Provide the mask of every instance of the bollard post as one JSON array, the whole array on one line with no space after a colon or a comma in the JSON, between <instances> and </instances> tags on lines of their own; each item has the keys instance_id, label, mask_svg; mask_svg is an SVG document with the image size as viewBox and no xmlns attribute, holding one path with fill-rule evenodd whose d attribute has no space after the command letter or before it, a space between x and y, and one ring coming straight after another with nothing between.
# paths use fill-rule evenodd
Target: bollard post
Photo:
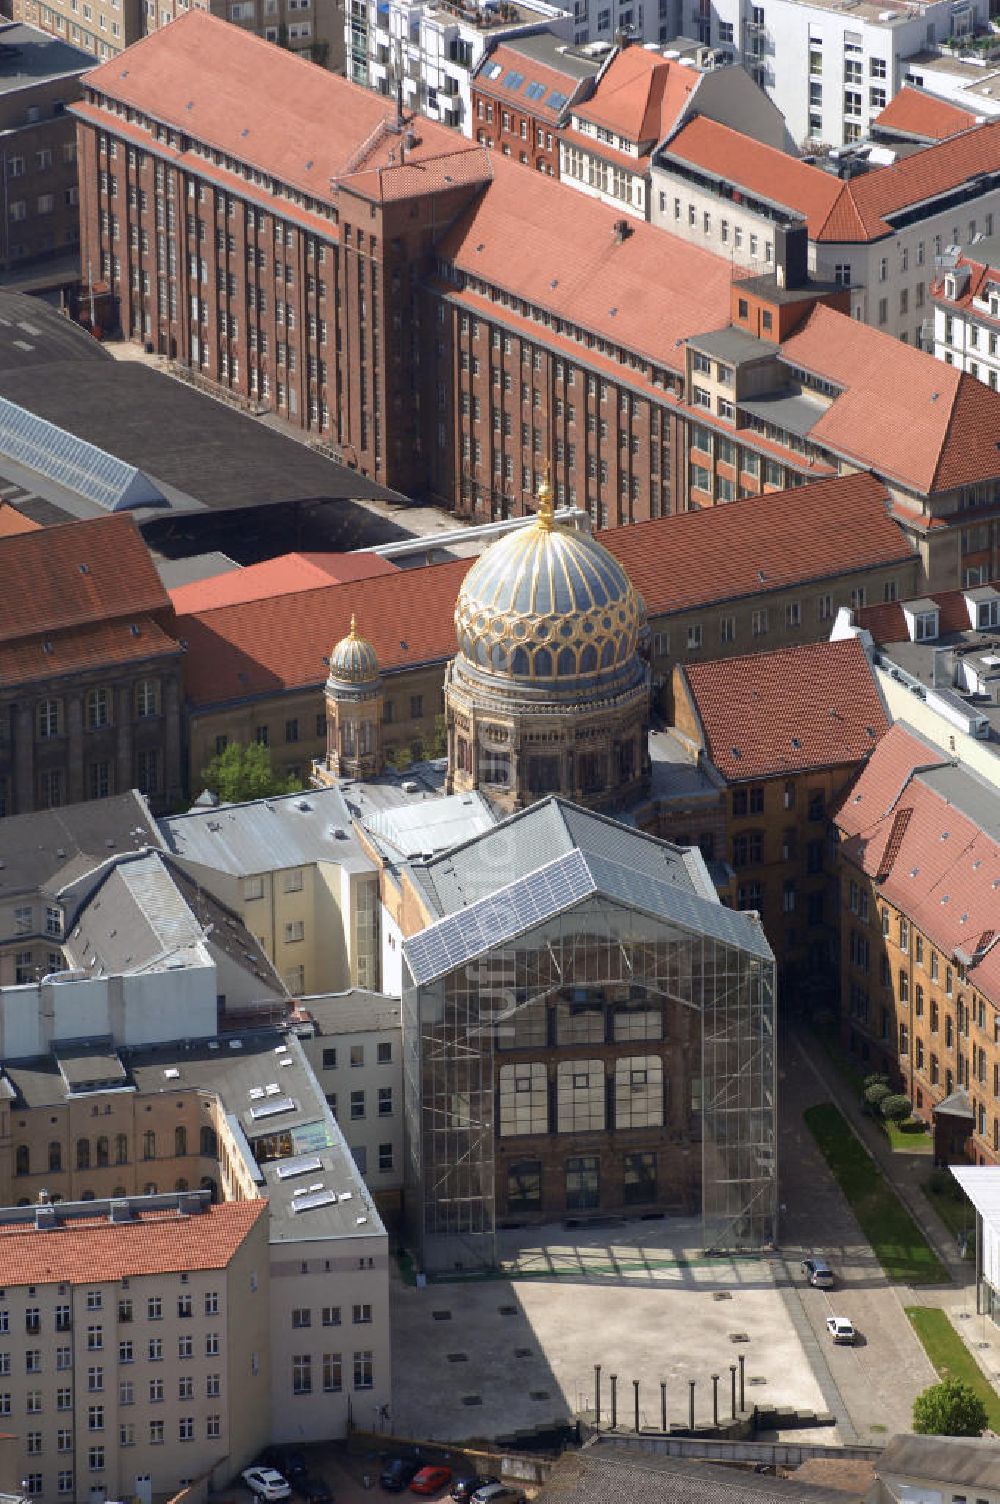
<instances>
[{"instance_id":1,"label":"bollard post","mask_svg":"<svg viewBox=\"0 0 1000 1504\"><path fill-rule=\"evenodd\" d=\"M599 1431L600 1427L601 1385L601 1364L594 1364L594 1386L595 1425L595 1429Z\"/></svg>"},{"instance_id":2,"label":"bollard post","mask_svg":"<svg viewBox=\"0 0 1000 1504\"><path fill-rule=\"evenodd\" d=\"M611 1430L616 1429L617 1423L617 1375L613 1373L610 1375L611 1393Z\"/></svg>"},{"instance_id":3,"label":"bollard post","mask_svg":"<svg viewBox=\"0 0 1000 1504\"><path fill-rule=\"evenodd\" d=\"M736 1379L737 1365L734 1363L730 1365L731 1383L731 1415L734 1420L736 1416Z\"/></svg>"},{"instance_id":4,"label":"bollard post","mask_svg":"<svg viewBox=\"0 0 1000 1504\"><path fill-rule=\"evenodd\" d=\"M660 1384L661 1412L661 1429L665 1434L667 1431L667 1411L666 1388L666 1382L661 1379Z\"/></svg>"},{"instance_id":5,"label":"bollard post","mask_svg":"<svg viewBox=\"0 0 1000 1504\"><path fill-rule=\"evenodd\" d=\"M637 1435L640 1430L640 1404L639 1397L640 1381L637 1379L633 1379L634 1397L634 1429Z\"/></svg>"},{"instance_id":6,"label":"bollard post","mask_svg":"<svg viewBox=\"0 0 1000 1504\"><path fill-rule=\"evenodd\" d=\"M739 1366L739 1382L740 1410L741 1414L745 1409L745 1355L740 1354L738 1358Z\"/></svg>"},{"instance_id":7,"label":"bollard post","mask_svg":"<svg viewBox=\"0 0 1000 1504\"><path fill-rule=\"evenodd\" d=\"M717 1428L719 1425L719 1398L718 1393L719 1379L720 1375L716 1373L711 1376L713 1389L713 1425Z\"/></svg>"},{"instance_id":8,"label":"bollard post","mask_svg":"<svg viewBox=\"0 0 1000 1504\"><path fill-rule=\"evenodd\" d=\"M695 1393L696 1381L692 1379L688 1381L689 1383L689 1429L693 1432L695 1425Z\"/></svg>"}]
</instances>

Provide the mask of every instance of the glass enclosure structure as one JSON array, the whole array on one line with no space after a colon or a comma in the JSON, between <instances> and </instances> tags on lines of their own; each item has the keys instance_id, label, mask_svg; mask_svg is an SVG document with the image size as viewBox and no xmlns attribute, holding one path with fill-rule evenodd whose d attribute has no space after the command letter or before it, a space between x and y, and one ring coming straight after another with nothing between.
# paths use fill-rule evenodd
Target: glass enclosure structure
<instances>
[{"instance_id":1,"label":"glass enclosure structure","mask_svg":"<svg viewBox=\"0 0 1000 1504\"><path fill-rule=\"evenodd\" d=\"M404 944L403 1048L407 1151L405 1202L409 1243L424 1269L489 1267L497 1261L496 1233L507 1226L659 1211L694 1220L705 1250L757 1250L774 1241L776 1229L774 963L756 917L728 910L690 883L659 881L632 868L622 853L635 834L623 831L621 859L575 850L431 925Z\"/></svg>"}]
</instances>

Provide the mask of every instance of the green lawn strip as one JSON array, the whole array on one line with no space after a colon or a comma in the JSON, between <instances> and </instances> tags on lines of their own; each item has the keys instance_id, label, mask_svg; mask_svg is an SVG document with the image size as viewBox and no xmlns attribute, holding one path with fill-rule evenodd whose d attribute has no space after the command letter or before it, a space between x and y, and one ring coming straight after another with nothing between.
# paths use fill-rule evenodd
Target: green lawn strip
<instances>
[{"instance_id":1,"label":"green lawn strip","mask_svg":"<svg viewBox=\"0 0 1000 1504\"><path fill-rule=\"evenodd\" d=\"M917 1225L836 1107L827 1103L808 1108L804 1114L806 1122L851 1206L866 1237L889 1279L916 1285L948 1282L950 1277Z\"/></svg>"},{"instance_id":2,"label":"green lawn strip","mask_svg":"<svg viewBox=\"0 0 1000 1504\"><path fill-rule=\"evenodd\" d=\"M955 1238L957 1243L960 1234L966 1234L967 1243L965 1257L968 1262L975 1259L975 1210L957 1183L953 1180L954 1192L936 1189L931 1177L921 1182L921 1190Z\"/></svg>"},{"instance_id":3,"label":"green lawn strip","mask_svg":"<svg viewBox=\"0 0 1000 1504\"><path fill-rule=\"evenodd\" d=\"M1000 1429L1000 1397L966 1348L946 1313L940 1309L925 1307L905 1307L906 1312L932 1364L941 1378L958 1378L969 1384L986 1406L989 1427L994 1430Z\"/></svg>"},{"instance_id":4,"label":"green lawn strip","mask_svg":"<svg viewBox=\"0 0 1000 1504\"><path fill-rule=\"evenodd\" d=\"M921 1121L913 1118L902 1124L882 1119L881 1124L893 1149L908 1152L931 1155L933 1149L933 1137Z\"/></svg>"}]
</instances>

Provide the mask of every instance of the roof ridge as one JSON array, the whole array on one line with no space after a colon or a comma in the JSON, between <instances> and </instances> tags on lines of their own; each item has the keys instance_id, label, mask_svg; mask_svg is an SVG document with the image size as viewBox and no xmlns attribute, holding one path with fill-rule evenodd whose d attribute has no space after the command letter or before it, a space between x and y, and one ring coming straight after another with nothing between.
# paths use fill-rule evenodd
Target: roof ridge
<instances>
[{"instance_id":1,"label":"roof ridge","mask_svg":"<svg viewBox=\"0 0 1000 1504\"><path fill-rule=\"evenodd\" d=\"M947 454L949 454L952 437L952 427L960 397L964 397L967 392L971 395L978 396L979 392L974 392L968 383L975 381L977 386L981 385L975 377L970 376L956 367L952 367L956 372L956 378L948 410L948 416L945 432L944 440L937 453L931 479L931 483L928 489L932 492L937 489L938 478Z\"/></svg>"}]
</instances>

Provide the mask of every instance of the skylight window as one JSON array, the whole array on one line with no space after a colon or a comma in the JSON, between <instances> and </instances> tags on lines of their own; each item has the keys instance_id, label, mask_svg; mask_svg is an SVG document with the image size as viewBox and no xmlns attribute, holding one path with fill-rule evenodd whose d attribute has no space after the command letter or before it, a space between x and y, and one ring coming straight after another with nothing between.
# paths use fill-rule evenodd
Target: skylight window
<instances>
[{"instance_id":1,"label":"skylight window","mask_svg":"<svg viewBox=\"0 0 1000 1504\"><path fill-rule=\"evenodd\" d=\"M546 91L545 86L535 81L531 81L527 86L525 90L525 94L528 99L534 101L542 98Z\"/></svg>"},{"instance_id":2,"label":"skylight window","mask_svg":"<svg viewBox=\"0 0 1000 1504\"><path fill-rule=\"evenodd\" d=\"M548 107L554 110L558 111L563 109L567 103L568 97L562 93L557 91L552 91L549 95L547 102Z\"/></svg>"},{"instance_id":3,"label":"skylight window","mask_svg":"<svg viewBox=\"0 0 1000 1504\"><path fill-rule=\"evenodd\" d=\"M503 80L503 87L512 91L516 91L520 90L524 82L524 75L512 70L506 74Z\"/></svg>"},{"instance_id":4,"label":"skylight window","mask_svg":"<svg viewBox=\"0 0 1000 1504\"><path fill-rule=\"evenodd\" d=\"M499 76L502 71L501 65L497 62L489 62L483 65L482 73L484 77L490 80L494 80Z\"/></svg>"}]
</instances>

